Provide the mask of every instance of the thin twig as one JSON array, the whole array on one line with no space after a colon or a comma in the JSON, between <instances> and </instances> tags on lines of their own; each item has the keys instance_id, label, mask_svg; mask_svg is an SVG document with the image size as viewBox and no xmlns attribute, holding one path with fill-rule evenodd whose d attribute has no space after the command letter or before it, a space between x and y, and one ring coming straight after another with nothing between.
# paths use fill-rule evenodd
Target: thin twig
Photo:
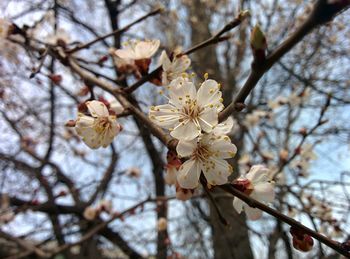
<instances>
[{"instance_id":1,"label":"thin twig","mask_svg":"<svg viewBox=\"0 0 350 259\"><path fill-rule=\"evenodd\" d=\"M162 10L160 7L149 13L139 18L133 22L126 26L120 29L118 29L100 37L96 38L93 40L89 42L82 45L76 47L70 50L66 50L68 51L65 53L71 54L75 52L79 51L83 49L87 49L88 48L94 44L111 36L120 34L125 32L131 28L133 26L148 18L149 17L153 16L161 12Z\"/></svg>"}]
</instances>

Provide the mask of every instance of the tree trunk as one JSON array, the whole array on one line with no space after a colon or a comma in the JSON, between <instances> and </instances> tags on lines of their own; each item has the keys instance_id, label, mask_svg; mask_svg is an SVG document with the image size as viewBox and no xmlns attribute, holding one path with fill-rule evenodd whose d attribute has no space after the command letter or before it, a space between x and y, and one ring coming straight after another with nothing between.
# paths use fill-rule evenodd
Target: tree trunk
<instances>
[{"instance_id":1,"label":"tree trunk","mask_svg":"<svg viewBox=\"0 0 350 259\"><path fill-rule=\"evenodd\" d=\"M229 224L229 226L225 226L219 219L216 209L211 202L209 202L210 210L210 219L212 226L214 257L218 259L227 258L244 258L246 259L253 258L244 214L239 216L233 207L233 197L217 188L211 192L220 211ZM196 0L187 5L192 32L191 36L192 46L207 39L211 36L209 27L211 16L205 3L199 0ZM195 53L192 58L192 62L194 70L199 76L205 73L209 73L209 77L217 81L222 82L223 78L222 73L219 68L219 64L215 46L211 46ZM227 90L224 91L225 95L224 98L226 101L232 99L233 87L231 91ZM237 171L238 169L237 159L230 162ZM239 149L243 143L239 143L234 142Z\"/></svg>"}]
</instances>

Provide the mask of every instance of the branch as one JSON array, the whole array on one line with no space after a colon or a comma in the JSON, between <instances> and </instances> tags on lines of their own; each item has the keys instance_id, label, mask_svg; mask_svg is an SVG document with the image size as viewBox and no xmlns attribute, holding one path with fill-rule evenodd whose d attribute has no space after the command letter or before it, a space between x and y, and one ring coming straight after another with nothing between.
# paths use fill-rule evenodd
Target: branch
<instances>
[{"instance_id":1,"label":"branch","mask_svg":"<svg viewBox=\"0 0 350 259\"><path fill-rule=\"evenodd\" d=\"M83 49L87 49L88 48L94 44L111 36L120 34L125 32L131 28L133 26L150 17L160 13L162 10L161 8L157 8L157 9L139 18L133 22L126 26L120 29L118 29L107 34L103 36L97 38L89 42L82 45L76 47L72 49L67 51L67 53L71 54L75 52L79 51Z\"/></svg>"},{"instance_id":2,"label":"branch","mask_svg":"<svg viewBox=\"0 0 350 259\"><path fill-rule=\"evenodd\" d=\"M187 50L183 52L178 55L179 56L190 54L198 50L225 40L229 39L229 36L223 37L220 36L233 29L239 25L240 25L244 18L239 15L233 20L227 24L217 33L208 39L203 42L198 44ZM150 73L142 78L138 81L132 85L123 90L127 93L131 93L137 89L139 87L148 81L153 78L161 71L162 67L160 66L154 70Z\"/></svg>"},{"instance_id":3,"label":"branch","mask_svg":"<svg viewBox=\"0 0 350 259\"><path fill-rule=\"evenodd\" d=\"M306 20L298 29L276 48L266 59L262 64L252 64L252 69L245 83L236 96L233 102L219 114L219 121L221 122L228 118L235 110L240 111L239 105L241 108L250 93L255 87L263 75L278 61L316 27L331 21L335 15L349 7L350 3L348 0L341 4L327 4L327 0L319 0L315 5L313 10Z\"/></svg>"},{"instance_id":4,"label":"branch","mask_svg":"<svg viewBox=\"0 0 350 259\"><path fill-rule=\"evenodd\" d=\"M240 191L236 189L230 184L229 184L219 186L218 187L240 199L246 203L251 207L260 209L287 224L301 230L307 234L313 237L322 243L333 249L348 258L350 255L345 249L341 247L340 243L336 242L317 232L303 225L297 221L281 213L276 210L271 208L268 206L253 199Z\"/></svg>"}]
</instances>

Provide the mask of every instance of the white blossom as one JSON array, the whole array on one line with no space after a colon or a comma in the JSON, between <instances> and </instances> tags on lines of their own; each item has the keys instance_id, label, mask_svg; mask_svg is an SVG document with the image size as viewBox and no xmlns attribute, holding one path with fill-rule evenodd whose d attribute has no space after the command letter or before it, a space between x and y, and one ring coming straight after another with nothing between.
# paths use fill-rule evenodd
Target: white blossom
<instances>
[{"instance_id":1,"label":"white blossom","mask_svg":"<svg viewBox=\"0 0 350 259\"><path fill-rule=\"evenodd\" d=\"M111 201L110 200L106 200L104 199L100 201L97 207L97 211L101 212L104 211L108 213L111 213L112 211L113 205Z\"/></svg>"},{"instance_id":2,"label":"white blossom","mask_svg":"<svg viewBox=\"0 0 350 259\"><path fill-rule=\"evenodd\" d=\"M274 184L268 179L269 170L262 165L256 165L251 167L250 171L246 175L239 178L234 182L243 187L243 192L248 195L252 198L263 203L270 202L274 201ZM250 207L249 205L245 203L241 200L239 198L235 197L233 202L233 206L239 214L244 209L248 219L255 220L259 219L263 212L259 209Z\"/></svg>"},{"instance_id":3,"label":"white blossom","mask_svg":"<svg viewBox=\"0 0 350 259\"><path fill-rule=\"evenodd\" d=\"M109 102L109 109L117 114L117 115L123 112L124 110L124 108L117 99L113 99L113 100Z\"/></svg>"},{"instance_id":4,"label":"white blossom","mask_svg":"<svg viewBox=\"0 0 350 259\"><path fill-rule=\"evenodd\" d=\"M288 99L287 98L282 96L278 96L278 97L272 100L269 100L268 103L268 107L273 110L274 109L276 109L285 104L288 103Z\"/></svg>"},{"instance_id":5,"label":"white blossom","mask_svg":"<svg viewBox=\"0 0 350 259\"><path fill-rule=\"evenodd\" d=\"M311 91L309 90L311 89L307 88L301 93L294 92L288 97L288 101L291 106L298 106L307 100L310 96Z\"/></svg>"},{"instance_id":6,"label":"white blossom","mask_svg":"<svg viewBox=\"0 0 350 259\"><path fill-rule=\"evenodd\" d=\"M171 81L181 76L189 67L191 63L191 61L186 54L179 57L175 56L173 60L171 61L165 51L163 51L160 56L159 63L162 67L163 72L162 73L162 83L164 86L168 85Z\"/></svg>"},{"instance_id":7,"label":"white blossom","mask_svg":"<svg viewBox=\"0 0 350 259\"><path fill-rule=\"evenodd\" d=\"M246 116L244 123L245 126L249 128L256 126L260 121L260 120L268 115L269 114L265 111L260 110L256 110L251 113L247 115Z\"/></svg>"},{"instance_id":8,"label":"white blossom","mask_svg":"<svg viewBox=\"0 0 350 259\"><path fill-rule=\"evenodd\" d=\"M212 131L218 123L218 112L223 109L220 87L216 81L212 80L204 80L197 92L195 85L185 78L180 77L172 81L168 87L170 96L168 104L160 105L155 107L151 107L149 115L150 119L159 126L170 130L170 134L175 138L182 140L191 140L199 136L202 130L208 133Z\"/></svg>"},{"instance_id":9,"label":"white blossom","mask_svg":"<svg viewBox=\"0 0 350 259\"><path fill-rule=\"evenodd\" d=\"M5 19L1 18L0 19L0 38L7 38L7 37L9 33L10 28L11 30L12 23Z\"/></svg>"},{"instance_id":10,"label":"white blossom","mask_svg":"<svg viewBox=\"0 0 350 259\"><path fill-rule=\"evenodd\" d=\"M141 172L140 168L136 167L131 167L126 170L126 175L130 176L128 177L139 178L141 176Z\"/></svg>"},{"instance_id":11,"label":"white blossom","mask_svg":"<svg viewBox=\"0 0 350 259\"><path fill-rule=\"evenodd\" d=\"M166 172L164 178L165 183L169 185L174 185L176 182L177 175L178 171L176 167L175 166L171 166L166 168Z\"/></svg>"},{"instance_id":12,"label":"white blossom","mask_svg":"<svg viewBox=\"0 0 350 259\"><path fill-rule=\"evenodd\" d=\"M202 171L209 185L221 185L227 183L227 179L233 170L230 164L225 159L234 157L237 151L236 146L233 144L228 136L216 136L213 134L203 134L197 139L189 141L180 140L176 148L177 152L180 157L190 157L187 161L183 163L179 169L177 176L177 181L182 188L189 189L193 189L197 187L199 182L199 178Z\"/></svg>"},{"instance_id":13,"label":"white blossom","mask_svg":"<svg viewBox=\"0 0 350 259\"><path fill-rule=\"evenodd\" d=\"M86 207L83 213L84 218L87 220L91 221L95 219L98 214L98 211L93 207L90 206Z\"/></svg>"},{"instance_id":14,"label":"white blossom","mask_svg":"<svg viewBox=\"0 0 350 259\"><path fill-rule=\"evenodd\" d=\"M136 60L148 59L150 58L155 54L158 49L160 45L160 41L158 40L148 40L144 41L131 41L126 44L126 48L120 49L118 49L114 52L116 56L120 57L118 58L129 60L127 59Z\"/></svg>"},{"instance_id":15,"label":"white blossom","mask_svg":"<svg viewBox=\"0 0 350 259\"><path fill-rule=\"evenodd\" d=\"M157 225L158 231L163 231L167 229L167 219L163 217L162 217L158 219Z\"/></svg>"},{"instance_id":16,"label":"white blossom","mask_svg":"<svg viewBox=\"0 0 350 259\"><path fill-rule=\"evenodd\" d=\"M91 116L88 116L81 113L78 114L78 118L76 121L76 125L75 127L77 134L81 136L86 145L93 149L96 149L100 147L106 147L111 144L115 136L120 132L121 126L117 122L115 115L110 115L107 108L104 103L97 101L89 101L85 103L87 107Z\"/></svg>"},{"instance_id":17,"label":"white blossom","mask_svg":"<svg viewBox=\"0 0 350 259\"><path fill-rule=\"evenodd\" d=\"M194 190L192 189L187 189L183 188L179 185L177 181L176 181L175 185L176 189L176 197L178 200L185 201L191 199L192 195L193 197Z\"/></svg>"}]
</instances>

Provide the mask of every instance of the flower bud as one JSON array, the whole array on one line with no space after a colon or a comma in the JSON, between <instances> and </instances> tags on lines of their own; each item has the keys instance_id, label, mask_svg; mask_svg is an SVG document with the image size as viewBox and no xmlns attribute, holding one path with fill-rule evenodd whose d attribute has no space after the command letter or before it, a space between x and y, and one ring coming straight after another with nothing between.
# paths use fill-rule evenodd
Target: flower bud
<instances>
[{"instance_id":1,"label":"flower bud","mask_svg":"<svg viewBox=\"0 0 350 259\"><path fill-rule=\"evenodd\" d=\"M250 11L248 10L242 10L244 11L240 11L240 13L238 14L238 18L241 22L242 21L251 16Z\"/></svg>"},{"instance_id":2,"label":"flower bud","mask_svg":"<svg viewBox=\"0 0 350 259\"><path fill-rule=\"evenodd\" d=\"M62 81L62 76L58 74L52 74L50 75L49 76L49 77L53 83L57 84L58 86Z\"/></svg>"},{"instance_id":3,"label":"flower bud","mask_svg":"<svg viewBox=\"0 0 350 259\"><path fill-rule=\"evenodd\" d=\"M253 52L255 63L260 63L265 60L266 54L265 52L267 48L267 45L266 38L259 25L256 25L253 29L251 33L251 37L250 41Z\"/></svg>"},{"instance_id":4,"label":"flower bud","mask_svg":"<svg viewBox=\"0 0 350 259\"><path fill-rule=\"evenodd\" d=\"M303 252L307 252L311 250L314 244L314 242L311 236L307 234L306 234L301 230L294 227L291 227L290 230L291 235L292 233L293 240L292 238L293 246L294 248L298 250Z\"/></svg>"},{"instance_id":5,"label":"flower bud","mask_svg":"<svg viewBox=\"0 0 350 259\"><path fill-rule=\"evenodd\" d=\"M83 215L86 220L91 221L95 219L97 215L97 210L94 208L90 206L89 206L85 208Z\"/></svg>"},{"instance_id":6,"label":"flower bud","mask_svg":"<svg viewBox=\"0 0 350 259\"><path fill-rule=\"evenodd\" d=\"M162 217L160 218L159 218L157 223L158 231L163 231L167 229L167 222L166 218Z\"/></svg>"},{"instance_id":7,"label":"flower bud","mask_svg":"<svg viewBox=\"0 0 350 259\"><path fill-rule=\"evenodd\" d=\"M65 124L66 127L75 127L76 123L76 121L74 120L68 120Z\"/></svg>"}]
</instances>

